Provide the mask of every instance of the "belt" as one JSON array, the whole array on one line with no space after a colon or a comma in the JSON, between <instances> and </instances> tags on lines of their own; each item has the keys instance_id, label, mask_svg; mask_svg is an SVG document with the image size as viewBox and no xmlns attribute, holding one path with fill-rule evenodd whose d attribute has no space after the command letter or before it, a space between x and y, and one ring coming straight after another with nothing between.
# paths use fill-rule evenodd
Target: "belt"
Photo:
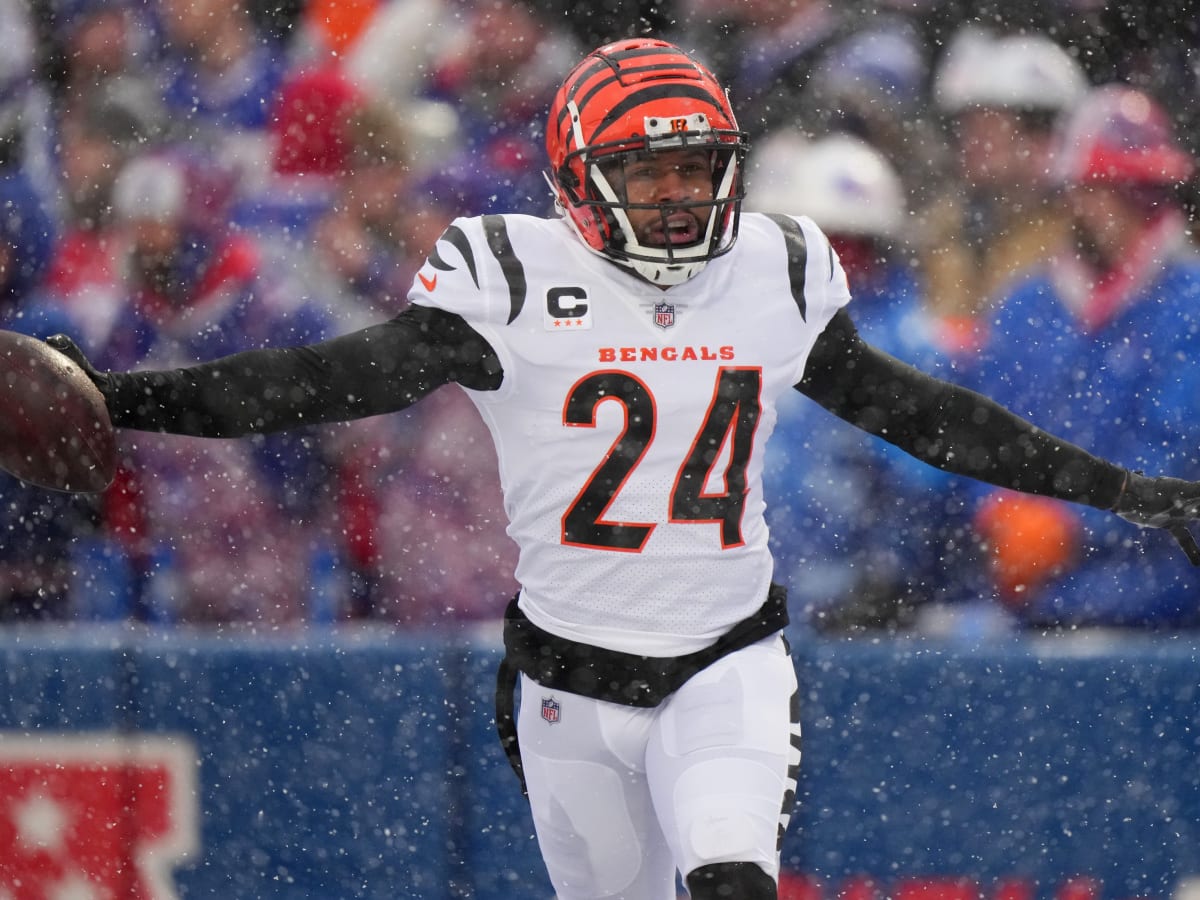
<instances>
[{"instance_id":1,"label":"belt","mask_svg":"<svg viewBox=\"0 0 1200 900\"><path fill-rule=\"evenodd\" d=\"M605 649L553 635L531 622L518 605L517 596L510 601L504 617L504 655L497 672L496 703L496 728L509 761L525 792L525 783L514 716L517 675L522 672L544 687L629 706L648 708L656 707L695 674L725 656L782 630L788 623L786 589L773 583L763 604L755 613L740 621L708 647L678 657L650 657Z\"/></svg>"}]
</instances>

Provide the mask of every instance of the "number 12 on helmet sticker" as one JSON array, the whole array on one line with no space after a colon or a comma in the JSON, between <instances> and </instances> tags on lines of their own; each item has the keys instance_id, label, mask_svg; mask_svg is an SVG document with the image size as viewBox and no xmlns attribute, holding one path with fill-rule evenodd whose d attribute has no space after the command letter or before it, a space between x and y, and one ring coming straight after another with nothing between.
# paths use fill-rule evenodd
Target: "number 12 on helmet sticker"
<instances>
[{"instance_id":1,"label":"number 12 on helmet sticker","mask_svg":"<svg viewBox=\"0 0 1200 900\"><path fill-rule=\"evenodd\" d=\"M680 465L666 511L671 522L711 522L719 525L722 548L731 548L744 544L741 527L746 491L746 471L761 410L761 372L760 368L720 368L716 380L712 400L685 460ZM614 400L623 406L625 426L568 508L562 519L562 543L568 545L640 553L657 524L608 521L603 517L653 441L656 427L656 406L652 392L643 381L625 370L605 370L586 375L570 389L564 407L564 425L595 428L599 404ZM718 459L728 460L722 476L723 492L705 493Z\"/></svg>"}]
</instances>

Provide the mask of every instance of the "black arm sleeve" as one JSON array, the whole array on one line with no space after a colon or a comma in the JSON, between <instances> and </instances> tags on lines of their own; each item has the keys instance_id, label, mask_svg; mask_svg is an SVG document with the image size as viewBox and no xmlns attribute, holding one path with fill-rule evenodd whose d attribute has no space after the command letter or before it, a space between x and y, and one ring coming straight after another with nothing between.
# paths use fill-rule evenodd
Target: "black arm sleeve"
<instances>
[{"instance_id":1,"label":"black arm sleeve","mask_svg":"<svg viewBox=\"0 0 1200 900\"><path fill-rule=\"evenodd\" d=\"M503 377L498 358L488 342L457 315L415 305L389 321L311 346L247 351L179 370L108 373L104 396L114 425L124 428L212 437L231 437L276 431L302 425L362 418L404 409L443 384L454 382L482 390L495 390Z\"/></svg>"},{"instance_id":2,"label":"black arm sleeve","mask_svg":"<svg viewBox=\"0 0 1200 900\"><path fill-rule=\"evenodd\" d=\"M1108 509L1115 503L1125 478L1125 469L1092 455L1073 444L1042 431L985 396L921 372L864 342L847 314L841 310L817 340L798 390L841 418L889 442L929 465L998 486Z\"/></svg>"}]
</instances>

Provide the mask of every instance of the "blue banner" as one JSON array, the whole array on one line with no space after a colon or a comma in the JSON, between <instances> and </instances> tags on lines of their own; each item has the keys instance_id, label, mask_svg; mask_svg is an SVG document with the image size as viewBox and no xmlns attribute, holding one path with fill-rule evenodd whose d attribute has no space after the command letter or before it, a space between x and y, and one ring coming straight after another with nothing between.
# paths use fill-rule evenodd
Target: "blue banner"
<instances>
[{"instance_id":1,"label":"blue banner","mask_svg":"<svg viewBox=\"0 0 1200 900\"><path fill-rule=\"evenodd\" d=\"M491 633L471 637L317 630L267 638L112 627L95 630L13 630L0 635L0 660L8 690L0 694L0 895L49 897L77 883L104 884L114 897L395 898L501 898L551 896L524 801L494 734L493 703L498 644ZM796 642L803 697L804 754L798 809L784 844L782 898L961 900L982 896L1002 900L1116 900L1187 896L1200 880L1200 693L1196 644L1188 639L1098 636L1016 640L981 648L919 640Z\"/></svg>"}]
</instances>

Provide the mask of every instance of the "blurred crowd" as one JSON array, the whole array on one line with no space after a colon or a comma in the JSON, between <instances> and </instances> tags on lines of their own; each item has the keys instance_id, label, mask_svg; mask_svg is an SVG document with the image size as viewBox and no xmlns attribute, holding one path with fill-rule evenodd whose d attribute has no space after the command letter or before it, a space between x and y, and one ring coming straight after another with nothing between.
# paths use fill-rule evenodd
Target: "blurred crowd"
<instances>
[{"instance_id":1,"label":"blurred crowd","mask_svg":"<svg viewBox=\"0 0 1200 900\"><path fill-rule=\"evenodd\" d=\"M0 0L0 327L35 335L68 332L101 369L175 366L243 349L320 340L396 314L423 259L452 216L493 212L554 213L544 180L543 117L562 74L595 44L651 33L696 51L721 77L752 144L747 207L812 216L829 234L851 279L853 316L868 339L914 365L988 393L1036 423L1128 467L1200 480L1200 264L1195 235L1200 137L1200 23L1190 0L1109 5L1097 0L987 3L968 0L764 0L625 3L560 0ZM447 388L400 415L235 442L121 432L119 475L102 496L53 494L0 474L0 621L117 619L259 627L369 619L423 628L497 617L516 586L491 442L465 394ZM796 395L783 413L767 466L773 548L798 622L825 632L1110 626L1173 628L1200 625L1200 579L1168 538L1139 532L1112 516L953 479L862 435Z\"/></svg>"}]
</instances>

